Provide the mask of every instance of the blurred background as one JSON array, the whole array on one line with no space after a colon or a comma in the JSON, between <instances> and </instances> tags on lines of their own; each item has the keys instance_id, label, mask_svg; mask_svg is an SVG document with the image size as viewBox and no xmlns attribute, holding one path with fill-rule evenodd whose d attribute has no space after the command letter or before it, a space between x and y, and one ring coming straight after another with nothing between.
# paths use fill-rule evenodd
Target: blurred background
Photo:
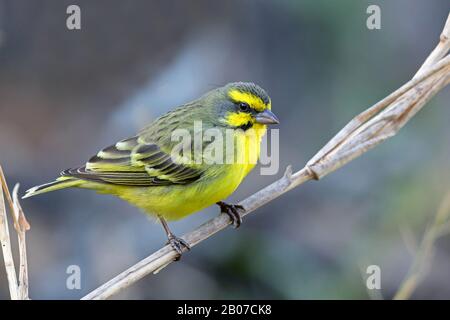
<instances>
[{"instance_id":1,"label":"blurred background","mask_svg":"<svg viewBox=\"0 0 450 320\"><path fill-rule=\"evenodd\" d=\"M243 199L281 176L287 164L299 169L350 119L397 88L411 78L436 44L450 8L448 1L311 1L207 1L46 1L0 0L0 160L10 185L20 181L22 190L54 179L61 170L82 164L101 148L133 134L144 125L174 107L194 99L208 90L233 81L252 81L267 89L272 98L274 110L280 119L280 172L275 176L262 176L255 169L232 197L231 202ZM149 276L115 297L126 299L264 298L283 299L364 299L374 296L393 297L414 259L413 244L418 243L450 187L450 92L445 88L397 136L319 182L309 182L273 201L245 219L240 230L227 229L197 246L179 262L172 265L157 275ZM85 190L69 189L23 200L22 204L32 227L28 237L31 299L78 299L159 248L166 240L163 230L135 208L118 199ZM438 241L423 280L413 294L413 298L450 299L450 236L443 236ZM219 214L215 206L170 225L180 235ZM381 290L367 293L365 267L373 264L381 267ZM71 3L81 6L81 30L70 31L66 27L66 9ZM372 3L381 7L381 30L368 30L366 9ZM81 290L67 290L68 265L78 265L81 269ZM4 266L0 262L0 299L9 298Z\"/></svg>"}]
</instances>

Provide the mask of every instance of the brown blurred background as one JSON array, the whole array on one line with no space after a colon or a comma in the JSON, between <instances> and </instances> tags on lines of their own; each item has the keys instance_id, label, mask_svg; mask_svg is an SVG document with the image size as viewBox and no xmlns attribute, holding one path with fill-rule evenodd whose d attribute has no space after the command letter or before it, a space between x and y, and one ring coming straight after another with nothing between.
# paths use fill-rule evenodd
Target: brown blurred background
<instances>
[{"instance_id":1,"label":"brown blurred background","mask_svg":"<svg viewBox=\"0 0 450 320\"><path fill-rule=\"evenodd\" d=\"M395 1L255 1L48 1L0 0L0 160L10 184L21 182L22 190L52 180L61 170L81 164L102 147L133 134L141 127L175 106L188 101L213 88L232 81L253 81L266 88L272 98L273 107L280 119L280 171L278 176L260 176L256 169L230 199L239 201L277 178L289 163L298 169L351 118L410 79L436 43L450 8L448 1L399 0ZM229 229L202 243L177 263L155 276L150 276L120 294L117 298L207 298L259 298L292 299L369 298L360 269L374 263L381 267L383 297L392 298L414 258L408 251L403 236L408 229L418 241L450 186L450 112L449 105L450 91L445 89L393 139L321 181L307 183L265 206L246 219L239 231ZM30 278L30 294L33 299L79 298L160 247L166 241L161 227L151 222L135 208L113 197L98 195L90 191L72 189L47 194L22 201L32 227L28 235ZM450 298L450 239L447 235L439 240L426 277L414 293L413 298ZM177 233L182 234L217 214L219 209L212 207L171 226ZM71 3L81 6L81 31L69 31L66 27L66 9ZM81 290L67 290L66 285L66 267L79 264L82 273ZM381 7L381 30L368 31L366 9L372 3ZM0 264L0 298L9 298L3 263Z\"/></svg>"}]
</instances>

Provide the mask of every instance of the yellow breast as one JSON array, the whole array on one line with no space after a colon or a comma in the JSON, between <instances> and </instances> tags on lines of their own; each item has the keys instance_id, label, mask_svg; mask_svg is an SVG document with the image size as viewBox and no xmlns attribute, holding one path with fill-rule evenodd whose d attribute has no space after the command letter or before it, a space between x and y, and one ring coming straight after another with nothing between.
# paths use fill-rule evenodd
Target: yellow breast
<instances>
[{"instance_id":1,"label":"yellow breast","mask_svg":"<svg viewBox=\"0 0 450 320\"><path fill-rule=\"evenodd\" d=\"M241 180L253 169L259 159L260 155L260 147L262 138L266 131L266 126L261 124L254 124L252 128L248 130L244 131L236 131L236 142L237 164L242 166L242 173L243 175Z\"/></svg>"},{"instance_id":2,"label":"yellow breast","mask_svg":"<svg viewBox=\"0 0 450 320\"><path fill-rule=\"evenodd\" d=\"M235 153L236 151L235 163L227 164L214 165L205 173L205 177L195 182L185 185L178 185L142 188L126 188L128 187L115 188L114 193L110 189L108 192L113 193L142 209L152 215L158 215L162 216L168 220L177 220L195 212L210 206L226 198L235 191L245 177L255 166L259 158L261 140L266 131L266 126L262 125L254 125L254 130L240 131L236 131L235 136Z\"/></svg>"}]
</instances>

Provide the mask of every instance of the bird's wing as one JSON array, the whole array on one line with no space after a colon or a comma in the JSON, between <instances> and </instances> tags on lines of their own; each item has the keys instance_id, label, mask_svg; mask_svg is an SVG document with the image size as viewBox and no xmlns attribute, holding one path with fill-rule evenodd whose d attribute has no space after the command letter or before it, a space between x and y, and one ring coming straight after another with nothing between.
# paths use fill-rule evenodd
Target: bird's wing
<instances>
[{"instance_id":1,"label":"bird's wing","mask_svg":"<svg viewBox=\"0 0 450 320\"><path fill-rule=\"evenodd\" d=\"M142 136L137 136L124 140L102 150L89 160L85 166L77 168L65 170L60 174L63 176L75 177L80 179L126 186L157 186L179 184L186 184L197 180L203 175L203 170L197 166L181 163L171 158L170 149L166 151L156 142L149 141ZM157 138L156 134L153 138Z\"/></svg>"}]
</instances>

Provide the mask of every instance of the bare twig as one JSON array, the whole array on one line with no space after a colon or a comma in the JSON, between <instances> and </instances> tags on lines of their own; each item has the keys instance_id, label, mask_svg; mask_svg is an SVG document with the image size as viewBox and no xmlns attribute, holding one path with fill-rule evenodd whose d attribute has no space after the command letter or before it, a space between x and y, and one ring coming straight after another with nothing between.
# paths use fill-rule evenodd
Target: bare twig
<instances>
[{"instance_id":1,"label":"bare twig","mask_svg":"<svg viewBox=\"0 0 450 320\"><path fill-rule=\"evenodd\" d=\"M5 182L4 184L3 178L3 174L0 174L0 180L2 180L0 184L0 238L7 277L11 300L18 300L18 290L16 272L12 253L11 246L7 216L5 203L3 193Z\"/></svg>"},{"instance_id":2,"label":"bare twig","mask_svg":"<svg viewBox=\"0 0 450 320\"><path fill-rule=\"evenodd\" d=\"M447 227L449 222L450 212L450 190L444 198L440 205L433 222L430 225L426 230L414 260L406 276L395 295L393 299L400 300L404 300L409 298L423 279L427 273L430 262L434 253L434 245L437 239L443 235L447 235L449 231Z\"/></svg>"},{"instance_id":3,"label":"bare twig","mask_svg":"<svg viewBox=\"0 0 450 320\"><path fill-rule=\"evenodd\" d=\"M29 299L28 294L28 273L26 247L26 231L30 229L30 226L26 219L20 204L18 194L19 185L17 183L14 188L12 197L11 197L2 168L0 167L0 236L4 259L11 299L16 300L22 300ZM19 254L19 285L17 282L17 277L12 254L10 237L3 191L7 196L15 227L18 234Z\"/></svg>"},{"instance_id":4,"label":"bare twig","mask_svg":"<svg viewBox=\"0 0 450 320\"><path fill-rule=\"evenodd\" d=\"M419 77L424 71L436 63L441 59L449 52L450 48L450 15L449 15L446 22L443 30L440 36L440 41L436 47L428 57L414 77L415 78Z\"/></svg>"},{"instance_id":5,"label":"bare twig","mask_svg":"<svg viewBox=\"0 0 450 320\"><path fill-rule=\"evenodd\" d=\"M18 233L19 255L19 275L18 298L21 300L29 300L28 291L28 266L27 262L26 239L26 231L29 230L29 225L26 220L25 216L19 201L18 190L19 192L19 184L16 184L13 190L13 202L14 208L13 212L18 222L19 228Z\"/></svg>"},{"instance_id":6,"label":"bare twig","mask_svg":"<svg viewBox=\"0 0 450 320\"><path fill-rule=\"evenodd\" d=\"M303 169L293 174L290 166L283 177L239 203L247 210L242 216L246 215L288 191L312 179L318 179L332 172L380 143L393 136L440 90L450 82L450 56L448 56L450 32L450 14L441 36L439 43L416 74L414 78L388 96L353 119L314 156ZM82 299L106 299L137 281L148 274L158 272L173 261L178 255L167 245L120 274L97 289L87 295ZM222 214L183 236L183 237L192 247L228 226L231 222L226 215Z\"/></svg>"},{"instance_id":7,"label":"bare twig","mask_svg":"<svg viewBox=\"0 0 450 320\"><path fill-rule=\"evenodd\" d=\"M3 169L1 165L0 166L0 182L3 188L3 190L6 196L10 208L14 213L14 202L9 191ZM24 215L22 213L22 217L23 221L21 222L22 226L22 228L25 228L25 231L29 230L30 226ZM13 215L14 226L17 232L18 231L19 231L21 227L19 226L18 215L14 214Z\"/></svg>"}]
</instances>

